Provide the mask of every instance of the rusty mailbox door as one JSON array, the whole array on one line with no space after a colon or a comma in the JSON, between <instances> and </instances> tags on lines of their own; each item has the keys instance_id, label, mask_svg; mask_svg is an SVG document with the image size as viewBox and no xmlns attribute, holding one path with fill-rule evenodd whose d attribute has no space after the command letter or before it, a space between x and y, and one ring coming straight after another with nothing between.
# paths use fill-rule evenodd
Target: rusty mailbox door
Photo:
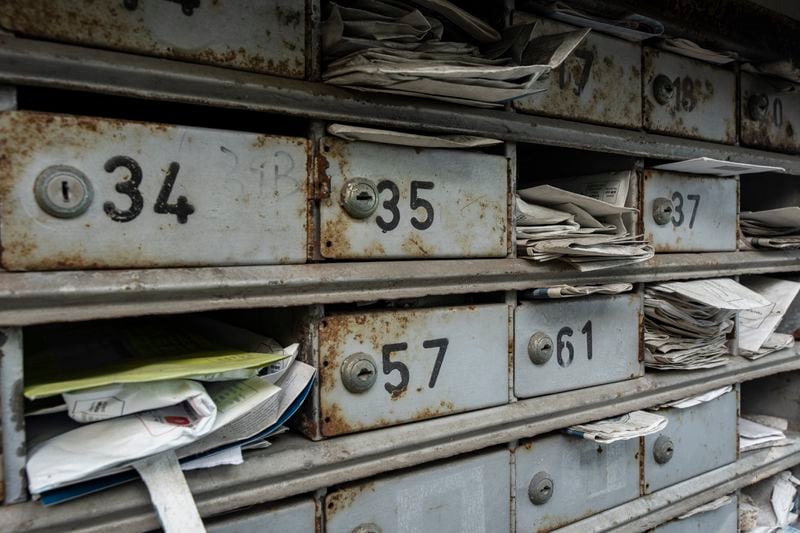
<instances>
[{"instance_id":1,"label":"rusty mailbox door","mask_svg":"<svg viewBox=\"0 0 800 533\"><path fill-rule=\"evenodd\" d=\"M516 522L516 531L549 531L639 497L639 442L635 439L606 444L601 444L574 436L555 434L534 439L517 447L514 453Z\"/></svg>"},{"instance_id":2,"label":"rusty mailbox door","mask_svg":"<svg viewBox=\"0 0 800 533\"><path fill-rule=\"evenodd\" d=\"M644 445L643 469L644 475L644 493L650 493L733 462L738 458L738 390L734 389L714 399L691 407L683 408L674 407L658 410L657 413L666 417L669 423L661 432L643 437Z\"/></svg>"},{"instance_id":3,"label":"rusty mailbox door","mask_svg":"<svg viewBox=\"0 0 800 533\"><path fill-rule=\"evenodd\" d=\"M520 303L515 309L514 393L518 398L525 398L640 377L644 372L643 363L639 361L642 312L642 298L640 292L608 296L585 297L568 300L539 300Z\"/></svg>"},{"instance_id":4,"label":"rusty mailbox door","mask_svg":"<svg viewBox=\"0 0 800 533\"><path fill-rule=\"evenodd\" d=\"M711 177L650 170L645 170L643 179L641 211L642 215L645 238L654 245L656 252L736 251L737 234L738 180L734 177Z\"/></svg>"},{"instance_id":5,"label":"rusty mailbox door","mask_svg":"<svg viewBox=\"0 0 800 533\"><path fill-rule=\"evenodd\" d=\"M742 72L741 79L740 115L741 125L741 144L784 152L795 153L800 152L800 100L796 94L781 92L788 86L798 88L787 82Z\"/></svg>"},{"instance_id":6,"label":"rusty mailbox door","mask_svg":"<svg viewBox=\"0 0 800 533\"><path fill-rule=\"evenodd\" d=\"M190 0L171 1L133 0L4 0L0 5L0 27L8 31L46 39L165 57L297 78L306 77L306 59L307 11L311 7L304 2L293 0L220 0L210 1Z\"/></svg>"},{"instance_id":7,"label":"rusty mailbox door","mask_svg":"<svg viewBox=\"0 0 800 533\"><path fill-rule=\"evenodd\" d=\"M0 113L0 235L3 245L0 261L7 270L36 270L214 265L301 263L306 259L307 166L308 144L305 139L64 115L24 112Z\"/></svg>"},{"instance_id":8,"label":"rusty mailbox door","mask_svg":"<svg viewBox=\"0 0 800 533\"><path fill-rule=\"evenodd\" d=\"M304 498L296 501L282 502L276 505L272 504L267 508L255 508L242 512L211 519L205 521L207 533L305 533L319 531L317 524L317 507L315 501L311 498Z\"/></svg>"},{"instance_id":9,"label":"rusty mailbox door","mask_svg":"<svg viewBox=\"0 0 800 533\"><path fill-rule=\"evenodd\" d=\"M504 157L469 151L412 148L362 142L347 142L331 138L321 139L320 173L329 183L330 195L320 203L320 252L323 257L331 259L356 259L476 257L505 257L507 253L507 237L509 214L508 160Z\"/></svg>"},{"instance_id":10,"label":"rusty mailbox door","mask_svg":"<svg viewBox=\"0 0 800 533\"><path fill-rule=\"evenodd\" d=\"M666 134L731 144L736 143L736 91L735 74L722 68L682 56L645 47L643 54L644 60L643 85L644 125L647 130Z\"/></svg>"},{"instance_id":11,"label":"rusty mailbox door","mask_svg":"<svg viewBox=\"0 0 800 533\"><path fill-rule=\"evenodd\" d=\"M526 113L547 115L574 120L632 128L640 128L642 124L641 83L641 48L639 44L608 36L598 32L591 32L559 68L550 74L546 83L547 90L515 101L514 106L519 110ZM537 17L516 11L514 15L514 23L536 22L535 35L549 35L577 29L567 24Z\"/></svg>"},{"instance_id":12,"label":"rusty mailbox door","mask_svg":"<svg viewBox=\"0 0 800 533\"><path fill-rule=\"evenodd\" d=\"M508 402L508 307L503 303L464 306L337 313L322 318L319 323L320 411L322 436L333 436L414 421L502 404Z\"/></svg>"},{"instance_id":13,"label":"rusty mailbox door","mask_svg":"<svg viewBox=\"0 0 800 533\"><path fill-rule=\"evenodd\" d=\"M500 533L510 531L510 454L506 449L417 469L402 474L359 483L329 492L324 500L325 528L326 533Z\"/></svg>"}]
</instances>

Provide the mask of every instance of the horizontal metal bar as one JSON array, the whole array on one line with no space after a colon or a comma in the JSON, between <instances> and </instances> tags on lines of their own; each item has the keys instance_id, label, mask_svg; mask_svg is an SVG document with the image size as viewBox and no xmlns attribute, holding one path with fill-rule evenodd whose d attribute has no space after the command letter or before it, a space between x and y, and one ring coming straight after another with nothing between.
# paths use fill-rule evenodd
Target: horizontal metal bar
<instances>
[{"instance_id":1,"label":"horizontal metal bar","mask_svg":"<svg viewBox=\"0 0 800 533\"><path fill-rule=\"evenodd\" d=\"M738 461L640 498L557 530L561 533L603 532L630 533L645 531L679 516L710 501L767 478L780 472L800 464L800 439L797 434L789 436L798 440L787 446L768 448L744 454Z\"/></svg>"},{"instance_id":2,"label":"horizontal metal bar","mask_svg":"<svg viewBox=\"0 0 800 533\"><path fill-rule=\"evenodd\" d=\"M733 356L729 365L710 370L675 372L652 372L638 379L524 400L498 407L315 442L290 434L279 436L268 450L248 453L244 467L221 467L208 470L187 472L187 479L202 516L206 517L259 503L276 500L399 469L507 443L569 426L657 405L731 384L800 368L800 359L791 348L756 361ZM0 508L0 530L39 532L52 529L77 531L148 530L158 527L147 495L141 483L135 483L46 510L34 502Z\"/></svg>"},{"instance_id":3,"label":"horizontal metal bar","mask_svg":"<svg viewBox=\"0 0 800 533\"><path fill-rule=\"evenodd\" d=\"M648 282L675 279L717 277L734 275L800 271L800 251L786 252L740 252L661 254L649 262L616 269L582 273L568 266L517 259L395 261L268 266L19 273L0 272L0 325L24 325L103 318L241 308L272 307L419 297L427 295L459 294L526 289L564 283Z\"/></svg>"},{"instance_id":4,"label":"horizontal metal bar","mask_svg":"<svg viewBox=\"0 0 800 533\"><path fill-rule=\"evenodd\" d=\"M295 80L169 60L0 35L0 82L15 84L62 88L134 97L286 114L335 121L354 122L381 126L478 135L525 143L532 143L663 159L685 159L703 156L785 167L791 174L800 174L800 157L751 149L521 114L498 110L488 110L405 97L355 92L320 83Z\"/></svg>"}]
</instances>

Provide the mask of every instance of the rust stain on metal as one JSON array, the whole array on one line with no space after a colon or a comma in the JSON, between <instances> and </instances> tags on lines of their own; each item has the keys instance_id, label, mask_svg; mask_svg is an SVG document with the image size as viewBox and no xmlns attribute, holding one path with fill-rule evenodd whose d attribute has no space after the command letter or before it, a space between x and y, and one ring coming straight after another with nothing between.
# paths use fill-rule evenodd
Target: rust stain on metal
<instances>
[{"instance_id":1,"label":"rust stain on metal","mask_svg":"<svg viewBox=\"0 0 800 533\"><path fill-rule=\"evenodd\" d=\"M796 135L795 127L792 121L792 116L796 117L800 114L791 112L798 106L793 106L791 95L782 99L781 94L767 82L742 73L742 81L740 113L741 126L740 131L742 144L789 153L800 153L800 136ZM750 98L766 97L768 102L766 115L759 119L753 117L749 108Z\"/></svg>"},{"instance_id":2,"label":"rust stain on metal","mask_svg":"<svg viewBox=\"0 0 800 533\"><path fill-rule=\"evenodd\" d=\"M376 491L374 481L369 481L347 487L338 489L328 494L325 498L325 516L327 520L331 518L337 513L349 509L363 493Z\"/></svg>"}]
</instances>

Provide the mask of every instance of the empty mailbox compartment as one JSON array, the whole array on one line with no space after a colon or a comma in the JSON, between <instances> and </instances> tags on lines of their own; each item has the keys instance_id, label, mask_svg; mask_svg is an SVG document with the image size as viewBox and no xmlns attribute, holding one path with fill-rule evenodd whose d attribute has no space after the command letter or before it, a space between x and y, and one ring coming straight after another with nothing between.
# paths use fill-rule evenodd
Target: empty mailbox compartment
<instances>
[{"instance_id":1,"label":"empty mailbox compartment","mask_svg":"<svg viewBox=\"0 0 800 533\"><path fill-rule=\"evenodd\" d=\"M173 2L137 0L95 2L91 0L7 0L0 4L0 26L8 31L39 38L223 66L296 78L305 78L307 66L307 37L312 2L289 0L218 0L211 2L186 0Z\"/></svg>"},{"instance_id":2,"label":"empty mailbox compartment","mask_svg":"<svg viewBox=\"0 0 800 533\"><path fill-rule=\"evenodd\" d=\"M515 475L516 531L547 532L639 497L639 441L635 439L606 444L601 444L573 436L554 434L533 439L517 447L515 451Z\"/></svg>"},{"instance_id":3,"label":"empty mailbox compartment","mask_svg":"<svg viewBox=\"0 0 800 533\"><path fill-rule=\"evenodd\" d=\"M594 296L557 300L537 300L520 302L515 309L514 384L515 397L525 398L641 377L645 371L640 356L643 299L639 291L610 296Z\"/></svg>"},{"instance_id":4,"label":"empty mailbox compartment","mask_svg":"<svg viewBox=\"0 0 800 533\"><path fill-rule=\"evenodd\" d=\"M551 73L544 83L545 91L514 101L514 107L525 113L548 115L575 120L633 128L640 128L642 124L641 89L641 48L638 43L634 43L592 31L558 69ZM515 11L514 24L536 22L535 35L548 35L577 30L575 26Z\"/></svg>"},{"instance_id":5,"label":"empty mailbox compartment","mask_svg":"<svg viewBox=\"0 0 800 533\"><path fill-rule=\"evenodd\" d=\"M509 163L507 157L472 151L400 147L366 142L348 142L332 138L322 138L318 165L320 180L330 193L320 203L320 254L327 259L361 259L475 257L506 257L509 222Z\"/></svg>"},{"instance_id":6,"label":"empty mailbox compartment","mask_svg":"<svg viewBox=\"0 0 800 533\"><path fill-rule=\"evenodd\" d=\"M317 522L317 506L315 500L310 497L287 502L271 503L265 506L254 507L242 512L234 513L205 520L206 530L210 533L305 533L319 530Z\"/></svg>"},{"instance_id":7,"label":"empty mailbox compartment","mask_svg":"<svg viewBox=\"0 0 800 533\"><path fill-rule=\"evenodd\" d=\"M695 514L686 517L673 520L659 526L653 529L653 533L737 533L738 529L738 511L737 496L735 493L728 496L731 498L729 502L716 509Z\"/></svg>"},{"instance_id":8,"label":"empty mailbox compartment","mask_svg":"<svg viewBox=\"0 0 800 533\"><path fill-rule=\"evenodd\" d=\"M490 533L510 531L510 451L501 450L480 454L467 458L419 468L403 473L358 483L330 491L324 499L325 531L329 533L374 532L421 532L458 533L467 531L479 533Z\"/></svg>"},{"instance_id":9,"label":"empty mailbox compartment","mask_svg":"<svg viewBox=\"0 0 800 533\"><path fill-rule=\"evenodd\" d=\"M684 409L673 407L656 410L658 414L666 417L668 421L666 428L660 432L644 437L643 483L644 493L651 493L735 461L738 454L738 385L730 391L712 400Z\"/></svg>"},{"instance_id":10,"label":"empty mailbox compartment","mask_svg":"<svg viewBox=\"0 0 800 533\"><path fill-rule=\"evenodd\" d=\"M667 172L649 169L644 171L640 192L640 207L645 239L654 245L656 252L735 251L737 246L737 213L738 181L736 177L714 177Z\"/></svg>"},{"instance_id":11,"label":"empty mailbox compartment","mask_svg":"<svg viewBox=\"0 0 800 533\"><path fill-rule=\"evenodd\" d=\"M740 76L740 135L742 144L776 151L794 153L800 152L800 102L796 96L782 91L787 87L798 88L794 84L774 78L759 76L741 71Z\"/></svg>"},{"instance_id":12,"label":"empty mailbox compartment","mask_svg":"<svg viewBox=\"0 0 800 533\"><path fill-rule=\"evenodd\" d=\"M736 142L736 82L734 73L710 64L644 46L643 53L643 102L644 110L643 119L645 129L655 132L732 144Z\"/></svg>"},{"instance_id":13,"label":"empty mailbox compartment","mask_svg":"<svg viewBox=\"0 0 800 533\"><path fill-rule=\"evenodd\" d=\"M97 118L21 111L0 113L0 215L0 237L3 243L0 262L7 270L37 270L298 263L306 261L307 221L307 169L309 146L307 139Z\"/></svg>"}]
</instances>

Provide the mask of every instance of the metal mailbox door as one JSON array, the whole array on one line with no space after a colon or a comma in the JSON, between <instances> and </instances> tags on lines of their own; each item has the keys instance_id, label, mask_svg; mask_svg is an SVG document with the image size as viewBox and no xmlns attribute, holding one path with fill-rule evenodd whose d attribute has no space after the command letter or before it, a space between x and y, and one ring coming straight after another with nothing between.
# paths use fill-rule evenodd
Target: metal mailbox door
<instances>
[{"instance_id":1,"label":"metal mailbox door","mask_svg":"<svg viewBox=\"0 0 800 533\"><path fill-rule=\"evenodd\" d=\"M510 452L502 450L433 466L425 467L411 472L361 483L333 491L326 496L324 507L326 533L497 533L510 530Z\"/></svg>"},{"instance_id":2,"label":"metal mailbox door","mask_svg":"<svg viewBox=\"0 0 800 533\"><path fill-rule=\"evenodd\" d=\"M657 252L736 251L737 231L738 182L735 177L711 177L646 170L644 174L641 205L645 239L653 244Z\"/></svg>"},{"instance_id":3,"label":"metal mailbox door","mask_svg":"<svg viewBox=\"0 0 800 533\"><path fill-rule=\"evenodd\" d=\"M572 436L555 434L533 440L515 450L516 531L544 533L639 497L639 442L635 439L608 444L601 444Z\"/></svg>"},{"instance_id":4,"label":"metal mailbox door","mask_svg":"<svg viewBox=\"0 0 800 533\"><path fill-rule=\"evenodd\" d=\"M738 445L737 425L738 398L737 391L733 390L713 400L686 409L670 408L658 410L657 413L667 417L668 423L664 431L644 437L644 481L645 493L650 493L730 463L736 461Z\"/></svg>"},{"instance_id":5,"label":"metal mailbox door","mask_svg":"<svg viewBox=\"0 0 800 533\"><path fill-rule=\"evenodd\" d=\"M0 261L7 270L36 270L211 265L302 263L306 259L307 165L308 143L305 139L84 117L24 112L0 113L0 235L3 245Z\"/></svg>"},{"instance_id":6,"label":"metal mailbox door","mask_svg":"<svg viewBox=\"0 0 800 533\"><path fill-rule=\"evenodd\" d=\"M590 32L579 47L572 53L560 67L550 74L546 82L548 90L514 101L514 106L522 112L560 117L575 120L633 128L642 128L641 79L641 48L638 44L594 32ZM578 29L570 25L522 13L514 12L514 24L536 21L536 36L560 33Z\"/></svg>"},{"instance_id":7,"label":"metal mailbox door","mask_svg":"<svg viewBox=\"0 0 800 533\"><path fill-rule=\"evenodd\" d=\"M741 72L741 81L740 117L741 123L740 135L742 144L784 152L796 153L800 151L800 104L797 95L788 95L780 90L789 83Z\"/></svg>"},{"instance_id":8,"label":"metal mailbox door","mask_svg":"<svg viewBox=\"0 0 800 533\"><path fill-rule=\"evenodd\" d=\"M717 509L696 514L683 519L676 519L659 526L653 530L653 533L738 533L738 512L737 497L734 493L730 502Z\"/></svg>"},{"instance_id":9,"label":"metal mailbox door","mask_svg":"<svg viewBox=\"0 0 800 533\"><path fill-rule=\"evenodd\" d=\"M420 149L362 142L348 142L326 137L320 141L322 146L320 174L329 179L330 195L320 203L320 250L323 257L333 259L367 259L437 257L505 257L507 253L507 234L509 215L508 162L505 157L467 151L438 149Z\"/></svg>"},{"instance_id":10,"label":"metal mailbox door","mask_svg":"<svg viewBox=\"0 0 800 533\"><path fill-rule=\"evenodd\" d=\"M674 54L644 47L644 62L643 96L645 129L655 132L732 144L736 142L736 86L734 73L706 63Z\"/></svg>"},{"instance_id":11,"label":"metal mailbox door","mask_svg":"<svg viewBox=\"0 0 800 533\"><path fill-rule=\"evenodd\" d=\"M536 396L641 377L645 371L639 359L642 312L642 297L638 292L611 296L584 297L564 300L542 300L519 303L515 311L514 394L521 398Z\"/></svg>"},{"instance_id":12,"label":"metal mailbox door","mask_svg":"<svg viewBox=\"0 0 800 533\"><path fill-rule=\"evenodd\" d=\"M293 0L216 0L212 2L196 0L165 1L139 0L98 1L90 0L3 0L0 4L0 25L5 30L47 39L217 65L302 79L306 72L306 10L311 8L304 2Z\"/></svg>"},{"instance_id":13,"label":"metal mailbox door","mask_svg":"<svg viewBox=\"0 0 800 533\"><path fill-rule=\"evenodd\" d=\"M321 434L325 436L344 434L503 404L508 401L508 307L504 304L483 305L334 314L321 320L319 334Z\"/></svg>"},{"instance_id":14,"label":"metal mailbox door","mask_svg":"<svg viewBox=\"0 0 800 533\"><path fill-rule=\"evenodd\" d=\"M317 531L316 505L313 499L308 498L297 502L278 505L265 510L257 509L205 521L207 533L305 533Z\"/></svg>"}]
</instances>

